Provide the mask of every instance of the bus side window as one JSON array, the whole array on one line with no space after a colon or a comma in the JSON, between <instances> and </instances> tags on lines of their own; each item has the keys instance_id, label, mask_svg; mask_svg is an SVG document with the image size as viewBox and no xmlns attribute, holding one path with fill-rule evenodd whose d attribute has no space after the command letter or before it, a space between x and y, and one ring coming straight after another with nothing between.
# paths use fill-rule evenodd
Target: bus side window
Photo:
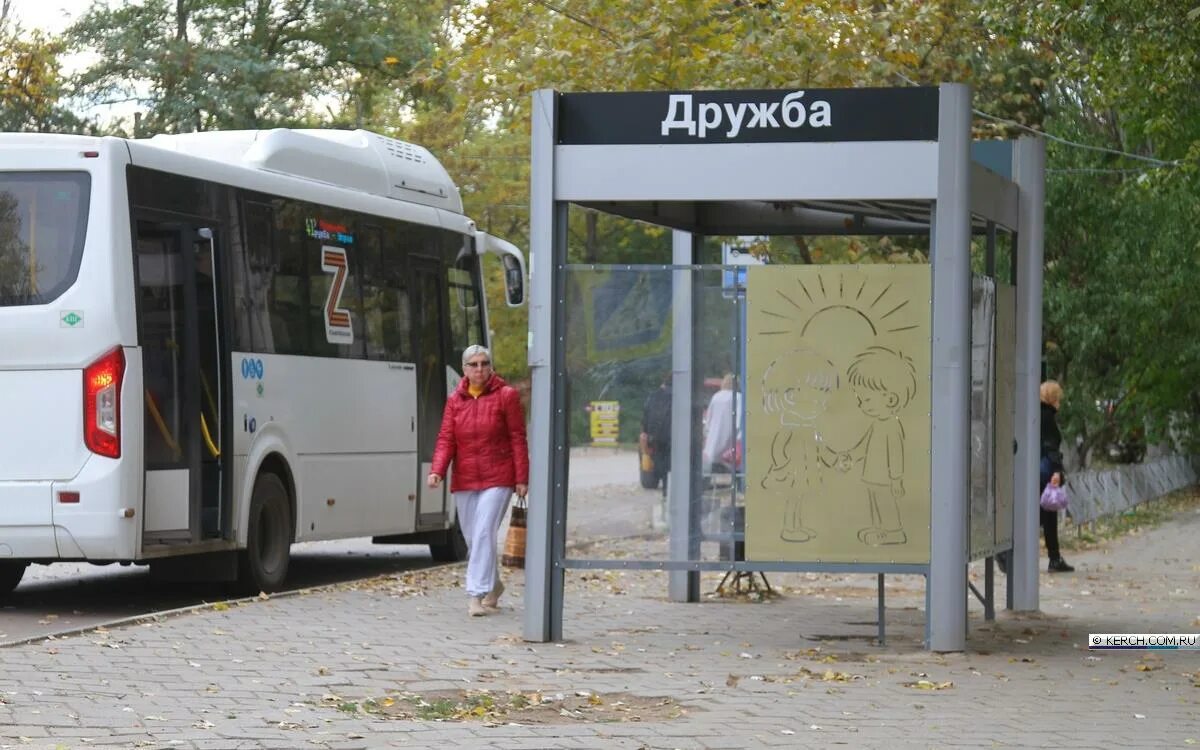
<instances>
[{"instance_id":1,"label":"bus side window","mask_svg":"<svg viewBox=\"0 0 1200 750\"><path fill-rule=\"evenodd\" d=\"M305 221L315 222L318 230L330 234L313 237L305 227L305 222L301 222L300 228L304 230L300 241L307 275L307 299L308 337L306 353L311 356L347 359L361 358L363 350L361 342L357 340L348 344L332 337L326 329L329 312L325 308L328 301L339 309L350 311L352 329L358 291L352 277L344 277L336 299L331 300L330 295L337 277L335 273L324 268L324 252L326 247L344 252L350 273L353 274L362 238L351 230L352 220L349 214L327 207L305 206Z\"/></svg>"},{"instance_id":2,"label":"bus side window","mask_svg":"<svg viewBox=\"0 0 1200 750\"><path fill-rule=\"evenodd\" d=\"M410 291L407 267L407 231L394 229L388 236L388 241L380 248L381 278L385 290L384 341L388 360L413 361L415 357L412 348L412 326L409 295Z\"/></svg>"},{"instance_id":3,"label":"bus side window","mask_svg":"<svg viewBox=\"0 0 1200 750\"><path fill-rule=\"evenodd\" d=\"M273 207L269 204L245 200L244 207L246 230L246 253L248 266L254 270L270 270L274 263L275 257L274 244Z\"/></svg>"},{"instance_id":4,"label":"bus side window","mask_svg":"<svg viewBox=\"0 0 1200 750\"><path fill-rule=\"evenodd\" d=\"M241 318L236 328L236 346L243 350L274 354L275 349L268 295L272 285L272 260L274 256L273 221L273 208L268 204L246 200L243 204L244 241L235 240L232 246L234 283L233 287L235 315Z\"/></svg>"},{"instance_id":5,"label":"bus side window","mask_svg":"<svg viewBox=\"0 0 1200 750\"><path fill-rule=\"evenodd\" d=\"M302 204L289 202L280 210L275 212L275 247L279 263L273 274L270 295L271 325L277 353L308 354L309 303L307 265L305 261L304 220Z\"/></svg>"},{"instance_id":6,"label":"bus side window","mask_svg":"<svg viewBox=\"0 0 1200 750\"><path fill-rule=\"evenodd\" d=\"M359 358L379 359L373 352L372 341L368 333L366 287L368 283L365 267L369 256L380 243L381 229L377 226L360 224L356 226L355 243L348 251L349 272L343 297L343 306L350 310L354 342L355 356Z\"/></svg>"},{"instance_id":7,"label":"bus side window","mask_svg":"<svg viewBox=\"0 0 1200 750\"><path fill-rule=\"evenodd\" d=\"M476 284L479 262L471 242L453 233L441 233L440 239L443 257L453 258L452 264L447 265L447 297L452 346L455 352L460 352L468 346L486 341L482 329L482 318Z\"/></svg>"},{"instance_id":8,"label":"bus side window","mask_svg":"<svg viewBox=\"0 0 1200 750\"><path fill-rule=\"evenodd\" d=\"M388 297L384 279L381 255L382 249L382 241L380 231L374 227L362 233L359 246L360 272L362 279L362 323L365 333L367 358L374 360L389 360L385 331L388 303Z\"/></svg>"},{"instance_id":9,"label":"bus side window","mask_svg":"<svg viewBox=\"0 0 1200 750\"><path fill-rule=\"evenodd\" d=\"M360 235L358 251L362 281L362 324L365 332L367 359L398 361L412 361L408 279L400 233L391 228L385 233L377 228L369 227Z\"/></svg>"}]
</instances>

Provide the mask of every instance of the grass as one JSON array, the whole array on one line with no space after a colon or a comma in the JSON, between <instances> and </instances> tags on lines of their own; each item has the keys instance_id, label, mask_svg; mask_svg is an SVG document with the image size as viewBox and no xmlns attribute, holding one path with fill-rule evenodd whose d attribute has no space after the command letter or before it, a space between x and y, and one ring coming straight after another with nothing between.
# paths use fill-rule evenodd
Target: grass
<instances>
[{"instance_id":1,"label":"grass","mask_svg":"<svg viewBox=\"0 0 1200 750\"><path fill-rule=\"evenodd\" d=\"M1068 520L1060 525L1060 546L1067 550L1084 550L1093 548L1106 542L1144 529L1153 528L1169 520L1180 513L1200 509L1200 488L1190 487L1151 501L1145 502L1119 513L1108 516L1080 525L1075 525Z\"/></svg>"}]
</instances>

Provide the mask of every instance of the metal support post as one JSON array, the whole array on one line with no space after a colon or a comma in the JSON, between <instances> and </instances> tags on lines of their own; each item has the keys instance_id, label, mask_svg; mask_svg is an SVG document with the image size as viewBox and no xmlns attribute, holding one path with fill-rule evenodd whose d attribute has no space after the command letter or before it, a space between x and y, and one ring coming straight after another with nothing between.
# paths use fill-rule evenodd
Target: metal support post
<instances>
[{"instance_id":1,"label":"metal support post","mask_svg":"<svg viewBox=\"0 0 1200 750\"><path fill-rule=\"evenodd\" d=\"M562 640L563 570L558 564L563 550L555 548L556 528L562 528L566 502L565 457L561 448L565 443L561 403L563 394L559 364L561 359L559 301L555 291L558 265L565 259L566 206L559 207L553 197L555 100L554 91L543 89L533 95L534 118L531 145L530 295L529 300L530 345L528 355L532 383L530 453L530 502L528 511L525 580L524 638L531 642Z\"/></svg>"},{"instance_id":2,"label":"metal support post","mask_svg":"<svg viewBox=\"0 0 1200 750\"><path fill-rule=\"evenodd\" d=\"M1040 138L1021 138L1016 141L1013 157L1013 178L1019 187L1019 213L1016 249L1016 409L1014 428L1018 448L1014 461L1013 559L1008 574L1012 609L1027 611L1039 609L1039 557L1038 542L1039 526L1038 489L1040 438L1040 408L1039 389L1042 355L1042 313L1045 141Z\"/></svg>"},{"instance_id":3,"label":"metal support post","mask_svg":"<svg viewBox=\"0 0 1200 750\"><path fill-rule=\"evenodd\" d=\"M693 273L688 270L674 270L672 274L672 370L671 479L668 490L669 549L671 560L697 560L699 555L699 535L692 497L697 485L693 470L693 309ZM700 595L700 574L696 571L671 571L669 575L669 599L678 602L698 602ZM672 261L677 266L692 265L696 256L695 250L700 238L681 231L674 231Z\"/></svg>"},{"instance_id":4,"label":"metal support post","mask_svg":"<svg viewBox=\"0 0 1200 750\"><path fill-rule=\"evenodd\" d=\"M967 557L966 510L969 493L971 272L970 267L971 218L970 213L970 137L971 111L969 87L961 84L943 84L939 91L938 172L937 197L932 238L933 295L932 380L931 543L929 587L929 648L934 651L962 651L965 647L966 629Z\"/></svg>"},{"instance_id":5,"label":"metal support post","mask_svg":"<svg viewBox=\"0 0 1200 750\"><path fill-rule=\"evenodd\" d=\"M881 648L886 645L886 620L885 616L886 612L885 595L885 573L877 573L877 614L878 644Z\"/></svg>"}]
</instances>

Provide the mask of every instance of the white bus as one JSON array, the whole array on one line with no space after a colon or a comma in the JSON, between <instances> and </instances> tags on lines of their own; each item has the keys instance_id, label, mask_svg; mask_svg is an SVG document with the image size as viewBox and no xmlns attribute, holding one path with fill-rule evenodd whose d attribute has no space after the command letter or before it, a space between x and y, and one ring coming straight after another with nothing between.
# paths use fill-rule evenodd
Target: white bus
<instances>
[{"instance_id":1,"label":"white bus","mask_svg":"<svg viewBox=\"0 0 1200 750\"><path fill-rule=\"evenodd\" d=\"M247 592L276 590L284 583L293 542L367 536L384 543L428 543L436 559L460 559L466 550L445 492L424 486L447 393L458 383L462 349L488 339L479 254L492 251L502 258L508 304L524 303L524 259L513 245L476 231L446 170L426 149L367 131L278 130L163 135L144 140L27 134L0 134L0 597L13 591L30 563L73 561L145 563L166 578L237 580Z\"/></svg>"}]
</instances>

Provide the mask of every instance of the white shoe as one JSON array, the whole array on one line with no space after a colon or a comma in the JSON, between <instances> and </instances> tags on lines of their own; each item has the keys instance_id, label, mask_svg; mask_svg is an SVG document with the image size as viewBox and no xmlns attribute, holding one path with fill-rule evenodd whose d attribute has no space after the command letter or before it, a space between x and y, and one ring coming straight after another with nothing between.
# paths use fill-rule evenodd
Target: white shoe
<instances>
[{"instance_id":1,"label":"white shoe","mask_svg":"<svg viewBox=\"0 0 1200 750\"><path fill-rule=\"evenodd\" d=\"M506 587L498 577L496 583L491 591L482 598L482 606L495 610L499 608L498 605L499 599Z\"/></svg>"},{"instance_id":2,"label":"white shoe","mask_svg":"<svg viewBox=\"0 0 1200 750\"><path fill-rule=\"evenodd\" d=\"M476 596L469 599L468 608L469 616L474 617L484 616L488 614L488 610L483 604L483 596Z\"/></svg>"}]
</instances>

